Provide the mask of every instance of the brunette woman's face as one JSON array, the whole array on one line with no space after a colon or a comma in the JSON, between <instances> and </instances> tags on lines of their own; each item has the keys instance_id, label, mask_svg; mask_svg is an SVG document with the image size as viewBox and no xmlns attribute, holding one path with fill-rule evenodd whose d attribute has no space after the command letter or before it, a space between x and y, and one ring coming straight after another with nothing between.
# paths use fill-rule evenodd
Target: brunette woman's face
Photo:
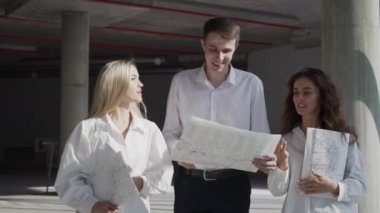
<instances>
[{"instance_id":1,"label":"brunette woman's face","mask_svg":"<svg viewBox=\"0 0 380 213\"><path fill-rule=\"evenodd\" d=\"M312 81L307 78L303 77L301 77L294 82L293 87L293 102L295 106L295 108L298 114L303 117L306 116L310 116L315 117L319 116L320 108L320 93L318 88Z\"/></svg>"}]
</instances>

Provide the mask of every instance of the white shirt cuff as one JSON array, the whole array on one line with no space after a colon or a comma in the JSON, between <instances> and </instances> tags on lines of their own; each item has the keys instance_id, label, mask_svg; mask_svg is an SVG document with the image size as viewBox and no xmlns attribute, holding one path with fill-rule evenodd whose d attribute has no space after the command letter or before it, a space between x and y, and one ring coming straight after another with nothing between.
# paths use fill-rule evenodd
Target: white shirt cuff
<instances>
[{"instance_id":1,"label":"white shirt cuff","mask_svg":"<svg viewBox=\"0 0 380 213\"><path fill-rule=\"evenodd\" d=\"M345 190L345 185L342 183L341 182L337 182L339 186L339 194L337 198L337 201L342 201L345 193L346 188Z\"/></svg>"}]
</instances>

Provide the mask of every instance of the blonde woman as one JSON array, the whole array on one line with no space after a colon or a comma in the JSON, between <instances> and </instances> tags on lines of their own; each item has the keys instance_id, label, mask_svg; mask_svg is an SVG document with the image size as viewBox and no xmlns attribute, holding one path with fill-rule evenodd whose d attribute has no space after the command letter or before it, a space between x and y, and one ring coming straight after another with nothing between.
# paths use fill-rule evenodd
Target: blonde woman
<instances>
[{"instance_id":1,"label":"blonde woman","mask_svg":"<svg viewBox=\"0 0 380 213\"><path fill-rule=\"evenodd\" d=\"M144 119L145 109L142 105L142 86L136 66L130 61L121 60L108 63L102 69L95 87L93 101L90 112L90 118L81 122L76 126L68 140L63 154L55 185L56 190L63 202L80 212L108 212L128 213L133 212L150 212L148 194L165 192L170 190L170 182L172 174L172 168L170 159L164 139L159 129L154 123ZM122 185L118 187L127 177L135 186L136 196L130 196L126 202L118 203L113 202L111 198L118 190L123 189ZM124 173L122 168L127 168L131 178ZM144 114L139 110L144 108Z\"/></svg>"}]
</instances>

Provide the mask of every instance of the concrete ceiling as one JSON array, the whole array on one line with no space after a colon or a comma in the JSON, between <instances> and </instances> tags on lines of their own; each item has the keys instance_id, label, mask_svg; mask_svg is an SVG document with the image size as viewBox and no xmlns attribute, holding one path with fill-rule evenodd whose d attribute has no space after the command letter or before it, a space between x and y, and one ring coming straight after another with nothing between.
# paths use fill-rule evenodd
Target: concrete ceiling
<instances>
[{"instance_id":1,"label":"concrete ceiling","mask_svg":"<svg viewBox=\"0 0 380 213\"><path fill-rule=\"evenodd\" d=\"M160 65L170 64L174 66L190 64L202 60L202 53L199 41L201 37L203 24L206 20L214 16L227 16L235 18L242 27L242 36L240 45L236 54L238 59L244 60L249 52L286 44L292 44L296 47L301 48L319 45L320 41L320 0L175 0L0 0L0 74L12 75L16 73L25 73L53 69L59 70L61 35L61 15L63 11L86 11L90 17L90 58L91 64L101 63L111 59L134 57L142 62L159 57L166 61Z\"/></svg>"}]
</instances>

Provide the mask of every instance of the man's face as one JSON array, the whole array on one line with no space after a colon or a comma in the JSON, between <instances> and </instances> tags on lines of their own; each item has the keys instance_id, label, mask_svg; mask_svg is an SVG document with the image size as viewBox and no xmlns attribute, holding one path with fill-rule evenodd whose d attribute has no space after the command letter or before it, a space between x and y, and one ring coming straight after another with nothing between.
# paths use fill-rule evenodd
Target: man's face
<instances>
[{"instance_id":1,"label":"man's face","mask_svg":"<svg viewBox=\"0 0 380 213\"><path fill-rule=\"evenodd\" d=\"M205 57L206 65L206 71L209 73L214 72L223 73L223 74L228 72L228 69L234 53L236 49L236 39L227 39L223 38L220 34L214 32L210 32L206 37L204 41L203 39L201 42Z\"/></svg>"}]
</instances>

